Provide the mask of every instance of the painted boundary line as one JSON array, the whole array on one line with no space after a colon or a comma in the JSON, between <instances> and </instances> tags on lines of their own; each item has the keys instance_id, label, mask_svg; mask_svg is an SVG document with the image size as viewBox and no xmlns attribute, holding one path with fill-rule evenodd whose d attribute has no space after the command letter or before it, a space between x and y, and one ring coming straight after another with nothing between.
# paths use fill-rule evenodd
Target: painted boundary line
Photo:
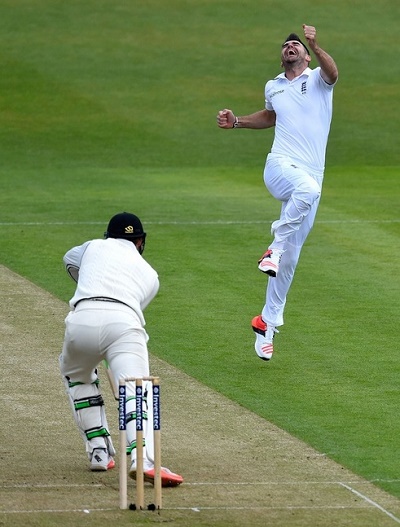
<instances>
[{"instance_id":1,"label":"painted boundary line","mask_svg":"<svg viewBox=\"0 0 400 527\"><path fill-rule=\"evenodd\" d=\"M146 225L185 225L190 226L213 225L258 225L269 224L275 220L271 219L272 220L256 221L225 221L221 220L211 221L193 221L189 222L179 221L146 221ZM85 222L0 222L0 226L62 226L85 225L105 225L107 222L92 222L89 221ZM387 220L349 220L345 219L341 220L317 220L316 223L325 224L340 224L344 223L349 224L385 224L400 223L400 217Z\"/></svg>"}]
</instances>

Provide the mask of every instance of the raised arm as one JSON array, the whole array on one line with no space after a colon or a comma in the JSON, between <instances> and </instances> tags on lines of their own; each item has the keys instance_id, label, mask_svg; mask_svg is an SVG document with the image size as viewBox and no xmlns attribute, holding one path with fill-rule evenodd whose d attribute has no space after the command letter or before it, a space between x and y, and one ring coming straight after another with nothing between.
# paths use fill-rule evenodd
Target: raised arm
<instances>
[{"instance_id":1,"label":"raised arm","mask_svg":"<svg viewBox=\"0 0 400 527\"><path fill-rule=\"evenodd\" d=\"M217 123L220 128L228 129L237 128L263 129L275 126L276 117L274 111L270 111L265 109L246 116L237 116L229 109L225 109L218 112L217 119Z\"/></svg>"},{"instance_id":2,"label":"raised arm","mask_svg":"<svg viewBox=\"0 0 400 527\"><path fill-rule=\"evenodd\" d=\"M315 27L303 24L304 35L308 43L316 58L321 69L321 75L324 80L329 84L334 84L338 77L338 70L335 62L333 58L319 46L316 40L316 31Z\"/></svg>"}]
</instances>

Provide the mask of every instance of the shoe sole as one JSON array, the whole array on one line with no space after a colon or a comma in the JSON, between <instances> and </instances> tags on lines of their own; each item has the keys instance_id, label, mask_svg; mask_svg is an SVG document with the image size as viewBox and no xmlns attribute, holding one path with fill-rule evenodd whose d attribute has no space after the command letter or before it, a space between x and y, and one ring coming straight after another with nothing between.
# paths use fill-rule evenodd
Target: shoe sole
<instances>
[{"instance_id":1,"label":"shoe sole","mask_svg":"<svg viewBox=\"0 0 400 527\"><path fill-rule=\"evenodd\" d=\"M276 277L278 271L277 267L276 269L263 269L260 264L258 267L259 270L265 274L266 274L272 277Z\"/></svg>"},{"instance_id":2,"label":"shoe sole","mask_svg":"<svg viewBox=\"0 0 400 527\"><path fill-rule=\"evenodd\" d=\"M252 328L254 332L263 336L265 336L265 330L261 329L256 326L253 326L252 324Z\"/></svg>"}]
</instances>

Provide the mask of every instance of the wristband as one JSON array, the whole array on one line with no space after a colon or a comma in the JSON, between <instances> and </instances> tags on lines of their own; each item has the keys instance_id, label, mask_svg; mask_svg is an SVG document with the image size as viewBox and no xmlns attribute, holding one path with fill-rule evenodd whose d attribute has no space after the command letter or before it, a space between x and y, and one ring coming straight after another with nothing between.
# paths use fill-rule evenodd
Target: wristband
<instances>
[{"instance_id":1,"label":"wristband","mask_svg":"<svg viewBox=\"0 0 400 527\"><path fill-rule=\"evenodd\" d=\"M239 126L239 122L238 117L235 116L235 120L233 124L232 128L237 128Z\"/></svg>"}]
</instances>

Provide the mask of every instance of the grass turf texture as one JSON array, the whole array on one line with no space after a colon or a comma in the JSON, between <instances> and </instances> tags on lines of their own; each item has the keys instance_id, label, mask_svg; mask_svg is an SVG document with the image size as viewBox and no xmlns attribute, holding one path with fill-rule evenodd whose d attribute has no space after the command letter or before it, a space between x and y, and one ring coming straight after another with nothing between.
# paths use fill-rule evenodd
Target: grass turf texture
<instances>
[{"instance_id":1,"label":"grass turf texture","mask_svg":"<svg viewBox=\"0 0 400 527\"><path fill-rule=\"evenodd\" d=\"M66 2L3 2L0 11L2 74L0 81L1 217L1 262L67 301L74 287L62 270L61 256L71 246L102 234L110 216L123 209L131 210L141 217L149 236L145 256L160 274L162 290L146 314L152 352L273 422L392 493L400 497L398 443L400 428L398 413L398 331L399 303L398 122L393 115L393 100L400 83L391 65L396 64L394 38L400 5L395 1L303 2L300 18L295 3L216 1L149 1L140 5L106 1ZM287 306L286 324L276 339L276 357L267 365L255 357L250 320L263 307L265 280L254 264L269 242L269 225L280 209L264 189L261 177L265 155L272 140L272 131L220 131L215 125L216 110L228 106L243 115L262 108L264 82L279 71L279 49L283 38L293 30L300 33L302 22L315 24L322 44L338 62L341 77L335 91L334 112L323 197L316 225L304 249Z\"/></svg>"}]
</instances>

